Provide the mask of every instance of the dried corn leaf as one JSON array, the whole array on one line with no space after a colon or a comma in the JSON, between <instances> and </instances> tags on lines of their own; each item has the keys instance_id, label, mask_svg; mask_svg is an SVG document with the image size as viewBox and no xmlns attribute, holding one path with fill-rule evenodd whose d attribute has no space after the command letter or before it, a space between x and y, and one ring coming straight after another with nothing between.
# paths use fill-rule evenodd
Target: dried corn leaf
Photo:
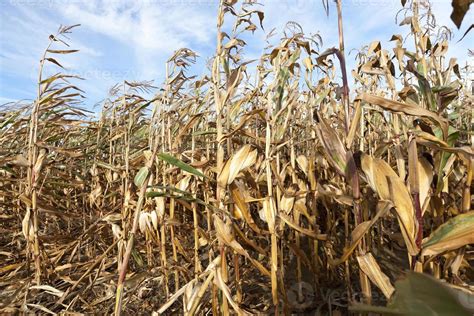
<instances>
[{"instance_id":1,"label":"dried corn leaf","mask_svg":"<svg viewBox=\"0 0 474 316\"><path fill-rule=\"evenodd\" d=\"M308 160L306 156L302 155L301 155L297 157L296 160L299 167L304 173L307 177L308 176L309 166Z\"/></svg>"},{"instance_id":2,"label":"dried corn leaf","mask_svg":"<svg viewBox=\"0 0 474 316\"><path fill-rule=\"evenodd\" d=\"M211 273L206 279L203 284L199 287L199 290L192 300L189 301L189 305L190 307L188 311L190 315L194 315L195 311L197 310L202 298L210 283L213 279L215 275L215 273Z\"/></svg>"},{"instance_id":3,"label":"dried corn leaf","mask_svg":"<svg viewBox=\"0 0 474 316\"><path fill-rule=\"evenodd\" d=\"M214 226L216 230L217 236L224 244L230 247L239 254L248 258L250 258L248 253L235 239L232 229L233 229L231 222L224 223L217 215L214 215Z\"/></svg>"},{"instance_id":4,"label":"dried corn leaf","mask_svg":"<svg viewBox=\"0 0 474 316\"><path fill-rule=\"evenodd\" d=\"M347 247L344 248L344 252L341 258L333 260L329 263L332 265L338 265L346 261L359 244L363 237L376 222L379 218L384 216L393 206L390 202L386 201L382 201L377 204L377 213L372 220L363 222L355 227L351 234L351 244Z\"/></svg>"},{"instance_id":5,"label":"dried corn leaf","mask_svg":"<svg viewBox=\"0 0 474 316\"><path fill-rule=\"evenodd\" d=\"M47 285L38 285L36 286L32 286L31 285L30 290L42 290L46 293L56 296L60 297L65 293L51 286Z\"/></svg>"},{"instance_id":6,"label":"dried corn leaf","mask_svg":"<svg viewBox=\"0 0 474 316\"><path fill-rule=\"evenodd\" d=\"M416 131L417 138L417 142L425 146L439 150L445 151L451 153L460 154L464 155L468 159L474 157L474 152L472 148L468 146L458 147L453 147L444 141L431 134L421 131Z\"/></svg>"},{"instance_id":7,"label":"dried corn leaf","mask_svg":"<svg viewBox=\"0 0 474 316\"><path fill-rule=\"evenodd\" d=\"M189 175L184 177L177 183L176 188L182 191L186 191L188 189L191 178Z\"/></svg>"},{"instance_id":8,"label":"dried corn leaf","mask_svg":"<svg viewBox=\"0 0 474 316\"><path fill-rule=\"evenodd\" d=\"M220 172L218 178L218 182L219 186L224 187L229 184L232 183L239 173L241 171L255 164L257 156L257 150L252 150L251 145L246 145L241 148L229 159L228 159L223 168Z\"/></svg>"},{"instance_id":9,"label":"dried corn leaf","mask_svg":"<svg viewBox=\"0 0 474 316\"><path fill-rule=\"evenodd\" d=\"M286 214L289 214L292 210L295 203L295 197L293 196L289 196L283 195L281 198L279 205L281 211Z\"/></svg>"},{"instance_id":10,"label":"dried corn leaf","mask_svg":"<svg viewBox=\"0 0 474 316\"><path fill-rule=\"evenodd\" d=\"M170 297L166 303L159 308L157 312L160 314L164 313L180 296L184 294L187 288L190 287L192 288L193 284L197 281L194 279L182 287L174 294Z\"/></svg>"},{"instance_id":11,"label":"dried corn leaf","mask_svg":"<svg viewBox=\"0 0 474 316\"><path fill-rule=\"evenodd\" d=\"M270 233L274 233L275 225L275 220L277 212L276 213L276 208L274 200L271 198L266 198L263 202L263 214L265 222L267 223L270 231Z\"/></svg>"},{"instance_id":12,"label":"dried corn leaf","mask_svg":"<svg viewBox=\"0 0 474 316\"><path fill-rule=\"evenodd\" d=\"M399 225L407 247L408 252L412 255L418 254L419 250L416 244L416 239L418 227L418 223L416 220L415 212L411 198L406 187L398 176L388 178L389 188L390 188L391 200L397 212Z\"/></svg>"},{"instance_id":13,"label":"dried corn leaf","mask_svg":"<svg viewBox=\"0 0 474 316\"><path fill-rule=\"evenodd\" d=\"M223 280L222 275L222 274L219 267L216 271L216 274L215 283L224 294L225 297L229 303L238 315L250 315L250 314L242 310L233 299L231 295L230 291L228 287Z\"/></svg>"},{"instance_id":14,"label":"dried corn leaf","mask_svg":"<svg viewBox=\"0 0 474 316\"><path fill-rule=\"evenodd\" d=\"M417 225L414 208L407 188L403 182L391 167L383 160L362 154L361 159L361 167L372 189L378 194L380 199L391 201L396 209L402 233L404 237L406 245L410 254L415 255L419 252L415 244L415 240L417 229Z\"/></svg>"},{"instance_id":15,"label":"dried corn leaf","mask_svg":"<svg viewBox=\"0 0 474 316\"><path fill-rule=\"evenodd\" d=\"M279 216L285 223L295 230L299 232L304 235L305 235L314 239L325 240L327 236L323 234L319 234L313 231L300 226L293 222L293 220L287 216L281 213L280 212Z\"/></svg>"},{"instance_id":16,"label":"dried corn leaf","mask_svg":"<svg viewBox=\"0 0 474 316\"><path fill-rule=\"evenodd\" d=\"M31 243L34 239L34 229L33 222L31 218L31 212L29 208L28 208L22 221L22 232L26 240L30 241Z\"/></svg>"},{"instance_id":17,"label":"dried corn leaf","mask_svg":"<svg viewBox=\"0 0 474 316\"><path fill-rule=\"evenodd\" d=\"M27 304L27 307L33 307L40 310L45 313L48 314L53 315L57 315L57 313L55 313L49 309L39 304L33 304L29 303L31 304Z\"/></svg>"},{"instance_id":18,"label":"dried corn leaf","mask_svg":"<svg viewBox=\"0 0 474 316\"><path fill-rule=\"evenodd\" d=\"M423 108L419 106L407 103L404 103L365 93L363 93L359 95L358 94L357 99L373 104L377 105L387 110L394 112L403 113L414 116L419 117L425 117L435 122L439 125L443 132L444 137L447 138L448 134L448 122L443 118L437 114Z\"/></svg>"},{"instance_id":19,"label":"dried corn leaf","mask_svg":"<svg viewBox=\"0 0 474 316\"><path fill-rule=\"evenodd\" d=\"M316 126L316 133L320 141L324 148L325 155L329 162L336 170L341 176L345 176L346 162L346 151L343 144L336 133L334 129L328 124L324 118L319 117L319 122Z\"/></svg>"},{"instance_id":20,"label":"dried corn leaf","mask_svg":"<svg viewBox=\"0 0 474 316\"><path fill-rule=\"evenodd\" d=\"M425 209L426 210L429 203L430 197L430 192L431 184L433 180L433 176L434 174L432 166L426 158L420 157L418 161L419 188L419 192L420 204L424 213Z\"/></svg>"},{"instance_id":21,"label":"dried corn leaf","mask_svg":"<svg viewBox=\"0 0 474 316\"><path fill-rule=\"evenodd\" d=\"M388 300L392 295L395 290L386 274L381 271L380 267L371 253L370 252L363 255L357 256L357 260L361 269L369 278L382 292Z\"/></svg>"},{"instance_id":22,"label":"dried corn leaf","mask_svg":"<svg viewBox=\"0 0 474 316\"><path fill-rule=\"evenodd\" d=\"M245 195L244 191L245 189L242 184L238 182L234 182L229 186L232 199L235 204L235 209L234 216L239 219L240 218L244 218L249 227L257 233L260 234L261 232L260 228L256 225L250 213L249 209L248 204L245 200Z\"/></svg>"}]
</instances>

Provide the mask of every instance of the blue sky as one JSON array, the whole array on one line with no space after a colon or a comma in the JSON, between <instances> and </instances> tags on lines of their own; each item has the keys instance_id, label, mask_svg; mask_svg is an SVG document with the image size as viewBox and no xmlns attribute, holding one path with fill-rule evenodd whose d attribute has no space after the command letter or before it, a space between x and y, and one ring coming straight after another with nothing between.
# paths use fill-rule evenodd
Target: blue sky
<instances>
[{"instance_id":1,"label":"blue sky","mask_svg":"<svg viewBox=\"0 0 474 316\"><path fill-rule=\"evenodd\" d=\"M77 74L87 79L76 84L86 92L86 106L90 107L105 98L110 87L121 80L153 80L157 86L163 81L166 60L179 47L189 47L201 56L190 73L199 75L205 72L206 59L211 57L215 48L215 25L218 0L0 0L0 104L21 99L34 99L39 59L48 42L48 35L55 32L60 24L64 25L81 24L70 36L71 48L80 49L79 53L59 57L69 72ZM265 12L264 31L258 29L249 40L244 59L252 59L260 56L264 45L265 33L276 27L279 35L287 21L295 21L301 24L306 33L321 33L324 48L337 46L337 22L334 3L330 0L330 16L326 15L320 0L263 0L261 9ZM395 14L401 9L400 0L343 0L343 8L346 51L357 49L377 39L382 40L382 46L390 51L394 44L388 42L392 34L405 34L408 30L395 24ZM449 55L458 58L462 66L467 62L474 66L473 58L467 56L467 48L473 48L474 31L470 33L461 43L456 43L468 25L474 21L473 9L466 17L460 32L450 20L451 6L449 0L432 0L433 10L439 24L448 26L455 32ZM347 58L351 70L355 54L351 53Z\"/></svg>"}]
</instances>

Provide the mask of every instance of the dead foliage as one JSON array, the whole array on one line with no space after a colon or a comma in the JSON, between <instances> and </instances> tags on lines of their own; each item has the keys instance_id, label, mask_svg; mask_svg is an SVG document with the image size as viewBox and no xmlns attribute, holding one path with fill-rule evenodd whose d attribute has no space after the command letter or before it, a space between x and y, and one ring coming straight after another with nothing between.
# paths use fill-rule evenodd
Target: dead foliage
<instances>
[{"instance_id":1,"label":"dead foliage","mask_svg":"<svg viewBox=\"0 0 474 316\"><path fill-rule=\"evenodd\" d=\"M383 47L377 40L357 53L358 64L350 79L346 72L343 33L340 28L341 47L323 51L321 37L307 36L296 22L289 23L277 45L268 46L259 60L245 60L245 36L263 26L264 13L258 5L221 0L217 20L217 47L207 76L191 77L186 69L198 56L189 48L178 50L166 63L166 81L158 89L149 82L123 82L112 89L97 120L81 106L80 80L61 68L61 54L77 53L67 46L66 36L74 27L62 27L51 38L41 62L36 99L32 104L5 105L0 111L0 257L0 308L2 312L63 313L245 314L346 312L350 304L359 303L353 310L391 301L399 311L409 306L410 293L420 286L419 275L393 285L408 270L428 273L466 295L472 295L474 213L472 209L473 141L473 97L465 68L446 58L450 34L434 24L427 1L406 1L398 17L409 34L392 36L392 47ZM46 77L45 67L60 71ZM154 98L142 97L150 91Z\"/></svg>"}]
</instances>

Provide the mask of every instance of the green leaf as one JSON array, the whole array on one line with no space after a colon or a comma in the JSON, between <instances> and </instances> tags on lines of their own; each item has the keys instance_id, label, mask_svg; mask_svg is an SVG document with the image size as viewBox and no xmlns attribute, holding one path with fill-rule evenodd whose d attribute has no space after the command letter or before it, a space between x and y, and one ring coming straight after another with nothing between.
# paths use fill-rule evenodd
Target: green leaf
<instances>
[{"instance_id":1,"label":"green leaf","mask_svg":"<svg viewBox=\"0 0 474 316\"><path fill-rule=\"evenodd\" d=\"M396 282L396 293L388 306L396 310L401 311L403 315L423 316L448 315L457 315L459 316L470 315L469 311L460 303L453 290L444 285L439 281L432 277L425 274L413 272L409 272L406 279Z\"/></svg>"},{"instance_id":2,"label":"green leaf","mask_svg":"<svg viewBox=\"0 0 474 316\"><path fill-rule=\"evenodd\" d=\"M139 170L134 179L134 181L135 185L139 188L141 188L147 178L149 171L148 167L144 166L146 167L143 167Z\"/></svg>"},{"instance_id":3,"label":"green leaf","mask_svg":"<svg viewBox=\"0 0 474 316\"><path fill-rule=\"evenodd\" d=\"M464 292L450 288L431 276L425 274L413 272L408 272L407 277L395 283L396 291L389 302L386 307L361 304L350 305L349 310L356 312L373 312L384 315L432 316L447 315L467 316L472 314L474 297Z\"/></svg>"},{"instance_id":4,"label":"green leaf","mask_svg":"<svg viewBox=\"0 0 474 316\"><path fill-rule=\"evenodd\" d=\"M6 126L14 121L19 115L19 113L13 113L9 118L4 121L0 123L0 129L2 129Z\"/></svg>"},{"instance_id":5,"label":"green leaf","mask_svg":"<svg viewBox=\"0 0 474 316\"><path fill-rule=\"evenodd\" d=\"M197 176L199 177L206 178L206 176L202 173L196 169L173 156L166 153L160 153L159 155L158 153L158 158L172 165L177 167L182 170Z\"/></svg>"},{"instance_id":6,"label":"green leaf","mask_svg":"<svg viewBox=\"0 0 474 316\"><path fill-rule=\"evenodd\" d=\"M453 146L456 142L460 135L459 131L454 128L451 126L449 126L448 131L448 135L449 135L446 142L449 146ZM448 160L452 154L453 153L447 152L442 152L441 154L441 158L439 161L438 170L438 174L443 174L443 170L446 165ZM436 127L435 129L434 127L434 132L435 136L441 140L443 139L442 136L442 130ZM437 192L441 192L443 181L443 177L438 177L437 186Z\"/></svg>"},{"instance_id":7,"label":"green leaf","mask_svg":"<svg viewBox=\"0 0 474 316\"><path fill-rule=\"evenodd\" d=\"M349 311L355 312L366 313L377 313L377 315L403 315L402 312L389 307L377 306L359 303L355 303L349 306Z\"/></svg>"},{"instance_id":8,"label":"green leaf","mask_svg":"<svg viewBox=\"0 0 474 316\"><path fill-rule=\"evenodd\" d=\"M427 238L423 244L423 254L428 255L435 255L445 251L456 249L468 244L474 243L474 234L472 233L474 230L474 210L457 216L451 219L439 227Z\"/></svg>"},{"instance_id":9,"label":"green leaf","mask_svg":"<svg viewBox=\"0 0 474 316\"><path fill-rule=\"evenodd\" d=\"M152 198L161 197L165 197L169 196L169 194L164 192L152 191L148 192L146 194L147 197Z\"/></svg>"},{"instance_id":10,"label":"green leaf","mask_svg":"<svg viewBox=\"0 0 474 316\"><path fill-rule=\"evenodd\" d=\"M191 202L195 202L206 207L215 212L220 212L228 216L233 217L228 211L220 209L211 204L209 204L202 200L193 196L190 192L184 191L172 186L163 186L155 185L150 187L159 191L153 191L147 192L147 197L151 198L158 197L163 197L163 196L179 200L183 200Z\"/></svg>"},{"instance_id":11,"label":"green leaf","mask_svg":"<svg viewBox=\"0 0 474 316\"><path fill-rule=\"evenodd\" d=\"M208 131L198 131L192 134L193 136L197 136L210 135L218 133L215 131L217 130L210 130Z\"/></svg>"},{"instance_id":12,"label":"green leaf","mask_svg":"<svg viewBox=\"0 0 474 316\"><path fill-rule=\"evenodd\" d=\"M134 249L131 254L135 262L139 267L143 267L144 263L144 261L141 256L139 252Z\"/></svg>"}]
</instances>

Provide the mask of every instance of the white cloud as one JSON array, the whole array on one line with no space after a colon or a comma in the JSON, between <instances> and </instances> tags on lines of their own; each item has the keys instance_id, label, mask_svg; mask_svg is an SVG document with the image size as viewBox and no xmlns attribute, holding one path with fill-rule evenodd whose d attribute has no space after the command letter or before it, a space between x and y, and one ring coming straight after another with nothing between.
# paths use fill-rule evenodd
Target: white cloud
<instances>
[{"instance_id":1,"label":"white cloud","mask_svg":"<svg viewBox=\"0 0 474 316\"><path fill-rule=\"evenodd\" d=\"M66 25L83 24L70 35L71 48L81 50L78 54L60 56L60 61L70 71L78 74L90 80L80 82L79 86L84 89L91 102L95 102L106 96L109 87L125 79L136 80L148 80L163 77L165 60L177 49L185 46L204 50L200 55L208 55L208 49L213 46L215 29L215 16L217 4L208 3L202 6L196 5L187 5L186 1L180 2L149 0L128 1L122 0L62 1L58 0L32 1L25 2L18 1L8 6L0 14L1 25L0 36L0 65L3 76L9 75L24 80L29 80L30 84L26 89L33 89L37 76L39 59L48 42L48 35L56 31L60 24ZM2 83L2 95L11 95L12 87Z\"/></svg>"},{"instance_id":2,"label":"white cloud","mask_svg":"<svg viewBox=\"0 0 474 316\"><path fill-rule=\"evenodd\" d=\"M69 20L79 23L90 31L100 33L133 49L135 57L134 63L140 67L140 71L147 80L162 74L164 60L172 54L174 50L187 46L191 46L196 44L207 45L213 37L215 20L215 10L198 10L199 6L173 5L163 5L154 1L121 1L111 0L105 1L74 2L58 8ZM214 9L210 5L207 9Z\"/></svg>"}]
</instances>

